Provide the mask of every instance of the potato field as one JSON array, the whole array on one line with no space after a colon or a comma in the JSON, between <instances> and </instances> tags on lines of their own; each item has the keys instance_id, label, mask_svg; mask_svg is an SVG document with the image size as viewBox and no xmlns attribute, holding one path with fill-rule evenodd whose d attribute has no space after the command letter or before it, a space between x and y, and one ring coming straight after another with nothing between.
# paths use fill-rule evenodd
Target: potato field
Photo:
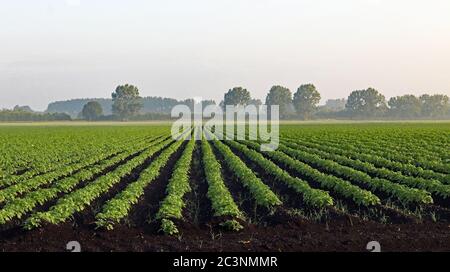
<instances>
[{"instance_id":1,"label":"potato field","mask_svg":"<svg viewBox=\"0 0 450 272\"><path fill-rule=\"evenodd\" d=\"M379 241L385 251L450 250L450 122L369 123L347 123L309 123L283 124L280 128L280 141L277 151L260 152L261 141L254 140L216 140L210 131L195 128L180 136L183 140L173 141L170 124L86 125L0 125L0 251L64 251L67 241L78 241L86 251L365 251L368 241ZM202 141L189 136L203 134Z\"/></svg>"}]
</instances>

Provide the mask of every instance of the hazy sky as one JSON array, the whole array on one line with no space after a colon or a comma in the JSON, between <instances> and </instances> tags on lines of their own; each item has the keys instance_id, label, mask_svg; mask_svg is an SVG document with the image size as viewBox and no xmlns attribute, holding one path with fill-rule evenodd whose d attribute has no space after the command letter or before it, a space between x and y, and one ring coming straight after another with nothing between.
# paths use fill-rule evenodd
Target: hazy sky
<instances>
[{"instance_id":1,"label":"hazy sky","mask_svg":"<svg viewBox=\"0 0 450 272\"><path fill-rule=\"evenodd\" d=\"M383 92L387 97L409 93L420 94L425 92L450 94L450 0L204 0L2 0L0 4L0 107L11 107L16 104L29 105L38 110L44 110L50 101L84 97L108 97L118 84L129 83L137 85L143 96L164 96L177 98L198 97L221 99L225 91L234 86L245 86L256 98L263 98L273 84L287 85L294 93L300 84L312 82L317 86L324 99L345 97L353 90L372 86Z\"/></svg>"}]
</instances>

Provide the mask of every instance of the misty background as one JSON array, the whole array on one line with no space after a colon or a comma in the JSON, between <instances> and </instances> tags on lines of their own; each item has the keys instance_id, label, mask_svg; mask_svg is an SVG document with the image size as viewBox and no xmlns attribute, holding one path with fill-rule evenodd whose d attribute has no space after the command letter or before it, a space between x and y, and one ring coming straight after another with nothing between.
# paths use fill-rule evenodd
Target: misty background
<instances>
[{"instance_id":1,"label":"misty background","mask_svg":"<svg viewBox=\"0 0 450 272\"><path fill-rule=\"evenodd\" d=\"M256 97L263 100L272 85L284 85L294 92L302 83L314 83L322 96L322 100L347 97L349 92L373 86L387 97L408 94L438 93L450 95L450 2L443 0L418 1L414 0L236 0L218 1L196 0L141 1L97 0L2 0L0 8L0 108L10 108L18 104L31 106L34 110L45 110L49 102L74 98L95 97L109 97L117 85L127 83L138 86L142 96L160 96L178 98L199 97L220 101L227 90L235 86L244 86Z\"/></svg>"}]
</instances>

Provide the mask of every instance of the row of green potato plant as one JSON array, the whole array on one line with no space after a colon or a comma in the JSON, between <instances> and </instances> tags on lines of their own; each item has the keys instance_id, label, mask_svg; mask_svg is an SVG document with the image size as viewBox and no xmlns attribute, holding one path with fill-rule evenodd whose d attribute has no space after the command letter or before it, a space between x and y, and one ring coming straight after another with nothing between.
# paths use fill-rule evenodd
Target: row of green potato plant
<instances>
[{"instance_id":1,"label":"row of green potato plant","mask_svg":"<svg viewBox=\"0 0 450 272\"><path fill-rule=\"evenodd\" d=\"M201 143L202 149L202 160L208 187L207 196L211 202L212 209L214 212L214 217L223 218L223 220L220 224L227 229L237 231L243 228L237 219L244 219L243 215L236 204L230 192L226 186L223 178L220 163L218 162L210 145L204 138Z\"/></svg>"},{"instance_id":2,"label":"row of green potato plant","mask_svg":"<svg viewBox=\"0 0 450 272\"><path fill-rule=\"evenodd\" d=\"M122 142L123 143L122 139L113 139L107 146L108 147L99 145L94 141L92 145L87 150L79 151L77 155L72 155L63 153L53 156L51 160L45 160L41 158L39 161L39 166L29 167L27 171L20 175L11 174L4 176L0 183L0 188L2 188L23 182L34 177L51 172L58 171L62 166L66 166L75 165L84 161L90 157L96 157L100 153L108 152L112 153L111 151L117 150L116 146L120 146ZM140 141L145 140L138 138L132 141Z\"/></svg>"},{"instance_id":3,"label":"row of green potato plant","mask_svg":"<svg viewBox=\"0 0 450 272\"><path fill-rule=\"evenodd\" d=\"M27 194L20 198L18 198L6 203L0 210L0 224L4 224L9 221L15 218L19 219L34 209L39 205L43 205L48 202L57 198L61 194L66 194L70 192L81 183L91 179L104 171L110 167L120 163L127 158L138 154L148 148L148 146L146 142L132 144L128 143L124 144L124 151L107 160L102 161L98 164L82 170L71 176L57 181L51 187L38 189ZM154 139L150 145L154 145L161 141Z\"/></svg>"},{"instance_id":4,"label":"row of green potato plant","mask_svg":"<svg viewBox=\"0 0 450 272\"><path fill-rule=\"evenodd\" d=\"M385 158L378 156L374 155L366 154L369 150L368 148L364 149L359 152L349 150L351 144L334 144L326 143L316 142L314 143L328 148L331 147L334 153L367 162L371 163L380 168L386 168L395 171L401 172L406 175L416 177L421 177L425 179L435 179L445 183L450 183L450 175L441 174L430 170L426 170L415 166L411 164L405 164L398 162L389 160Z\"/></svg>"},{"instance_id":5,"label":"row of green potato plant","mask_svg":"<svg viewBox=\"0 0 450 272\"><path fill-rule=\"evenodd\" d=\"M22 194L30 192L42 186L50 184L55 181L66 176L71 175L80 170L84 168L97 163L102 160L106 159L110 154L99 154L95 157L87 158L82 162L71 165L64 166L58 170L43 175L37 176L28 180L15 184L0 190L0 203L13 200Z\"/></svg>"},{"instance_id":6,"label":"row of green potato plant","mask_svg":"<svg viewBox=\"0 0 450 272\"><path fill-rule=\"evenodd\" d=\"M327 173L343 178L357 184L360 184L368 188L374 192L381 192L400 201L401 203L410 204L408 203L417 204L430 204L434 202L429 192L422 190L410 188L406 186L389 181L389 180L371 177L365 173L354 169L350 167L343 166L331 160L323 159L317 155L302 151L298 149L291 148L281 144L279 150L298 160L308 164L321 171Z\"/></svg>"},{"instance_id":7,"label":"row of green potato plant","mask_svg":"<svg viewBox=\"0 0 450 272\"><path fill-rule=\"evenodd\" d=\"M232 152L230 148L217 139L210 131L206 131L206 137L212 142L214 146L217 150L224 158L224 162L231 171L242 183L244 187L248 189L250 193L253 197L257 205L262 206L270 210L282 204L281 200L270 189L267 185L262 182L260 178L258 178L252 170L248 168L246 164L237 156Z\"/></svg>"},{"instance_id":8,"label":"row of green potato plant","mask_svg":"<svg viewBox=\"0 0 450 272\"><path fill-rule=\"evenodd\" d=\"M430 180L422 178L403 175L401 172L397 172L384 168L376 168L373 164L356 159L352 159L345 156L333 153L334 149L324 147L320 145L312 145L309 143L293 143L291 142L286 144L295 149L301 149L308 152L313 152L321 157L355 169L373 176L380 178L385 179L411 187L425 190L433 194L442 198L450 198L450 186L442 183L436 180Z\"/></svg>"},{"instance_id":9,"label":"row of green potato plant","mask_svg":"<svg viewBox=\"0 0 450 272\"><path fill-rule=\"evenodd\" d=\"M140 174L137 180L129 184L126 188L104 204L101 212L96 215L96 225L101 228L104 228L108 230L112 230L115 224L120 223L121 220L127 216L134 205L137 204L140 198L144 193L146 187L151 183L159 176L162 169L166 165L170 158L182 145L184 141L182 139L178 139L161 152L151 163L150 166L143 170ZM180 136L185 139L190 133Z\"/></svg>"},{"instance_id":10,"label":"row of green potato plant","mask_svg":"<svg viewBox=\"0 0 450 272\"><path fill-rule=\"evenodd\" d=\"M53 134L43 133L33 134L33 130L28 129L24 137L16 134L11 135L8 141L11 145L4 146L1 151L0 164L4 169L2 177L0 179L0 187L8 186L16 182L20 182L36 175L46 173L55 170L63 165L71 164L80 161L87 156L93 156L98 152L103 152L111 149L111 145L102 144L96 141L86 141L86 136L67 137L67 133L60 132ZM110 138L108 142L113 144L118 143L119 138ZM73 145L66 144L69 138Z\"/></svg>"},{"instance_id":11,"label":"row of green potato plant","mask_svg":"<svg viewBox=\"0 0 450 272\"><path fill-rule=\"evenodd\" d=\"M57 224L67 221L74 213L83 211L88 206L96 199L105 193L109 191L112 187L120 182L122 178L131 173L140 165L141 165L150 157L159 151L171 144L174 141L170 138L156 145L149 148L139 155L130 160L125 164L121 165L114 170L98 178L84 187L74 191L58 200L56 204L49 209L48 211L35 213L25 221L25 229L30 229L38 227L44 223Z\"/></svg>"},{"instance_id":12,"label":"row of green potato plant","mask_svg":"<svg viewBox=\"0 0 450 272\"><path fill-rule=\"evenodd\" d=\"M116 155L119 151L116 150L111 153L105 152L101 153L97 153L95 156L87 157L81 162L70 165L64 166L58 170L43 175L37 176L28 180L15 184L0 190L0 203L1 203L15 199L18 195L30 192L42 186L50 184L59 179L73 174L82 169L96 164L101 161L104 160L113 155Z\"/></svg>"},{"instance_id":13,"label":"row of green potato plant","mask_svg":"<svg viewBox=\"0 0 450 272\"><path fill-rule=\"evenodd\" d=\"M362 152L366 154L384 158L391 161L414 166L415 167L422 168L426 171L432 171L443 174L450 174L450 165L437 160L435 157L431 157L417 150L420 146L415 146L415 151L407 154L397 150L394 146L390 146L386 141L368 140L364 142L360 139L352 139L350 143L348 139L333 139L326 142L330 144L341 146L345 144L345 150L352 151L357 153ZM384 146L377 146L381 144Z\"/></svg>"},{"instance_id":14,"label":"row of green potato plant","mask_svg":"<svg viewBox=\"0 0 450 272\"><path fill-rule=\"evenodd\" d=\"M340 137L328 137L330 141L339 143L341 141L360 143L363 142L370 148L377 147L381 150L393 150L396 152L407 155L411 155L415 158L421 158L422 155L432 160L444 162L442 159L446 154L444 150L449 149L449 143L448 138L450 134L442 128L438 130L430 129L428 128L424 130L405 130L400 128L395 130L390 129L388 130L384 129L380 131L373 131L371 130L362 135L359 133L351 135L351 137L347 134Z\"/></svg>"},{"instance_id":15,"label":"row of green potato plant","mask_svg":"<svg viewBox=\"0 0 450 272\"><path fill-rule=\"evenodd\" d=\"M396 154L400 154L413 159L418 159L422 161L434 161L443 163L442 159L439 155L443 147L438 145L445 142L435 136L442 134L439 132L433 133L432 129L422 133L417 133L414 131L399 129L393 130L384 128L380 130L354 130L351 132L343 133L327 130L332 133L317 133L311 137L305 137L297 130L292 128L286 130L286 134L293 137L306 140L312 139L321 142L326 142L338 144L343 143L352 143L354 148L361 146L367 147L373 151L390 151Z\"/></svg>"},{"instance_id":16,"label":"row of green potato plant","mask_svg":"<svg viewBox=\"0 0 450 272\"><path fill-rule=\"evenodd\" d=\"M444 162L435 154L432 156L428 154L427 150L422 149L422 146L415 144L413 152L406 153L402 150L400 150L394 145L387 143L384 141L375 146L376 141L369 141L364 145L365 149L370 148L370 154L381 156L393 161L398 161L402 163L410 164L440 173L446 174L450 174L450 164ZM355 142L359 143L360 141Z\"/></svg>"},{"instance_id":17,"label":"row of green potato plant","mask_svg":"<svg viewBox=\"0 0 450 272\"><path fill-rule=\"evenodd\" d=\"M311 207L318 208L322 208L333 205L333 200L328 192L310 187L308 183L302 180L297 177L293 177L286 171L277 166L276 164L266 158L260 153L254 150L250 149L244 145L234 141L228 140L224 142L241 153L264 170L267 175L274 177L274 181L285 183L289 187L294 190L302 196L303 202Z\"/></svg>"},{"instance_id":18,"label":"row of green potato plant","mask_svg":"<svg viewBox=\"0 0 450 272\"><path fill-rule=\"evenodd\" d=\"M39 163L35 162L34 165L30 164L27 168L26 166L26 172L18 174L17 172L23 172L24 169L20 170L8 171L12 173L5 173L0 180L0 189L19 183L39 175L54 171L63 166L79 163L83 160L73 156L64 157L64 160L60 160L61 154L53 154L55 158L50 159L46 159L43 157L39 158ZM35 164L40 164L40 167L36 167ZM28 150L23 150L26 152Z\"/></svg>"},{"instance_id":19,"label":"row of green potato plant","mask_svg":"<svg viewBox=\"0 0 450 272\"><path fill-rule=\"evenodd\" d=\"M157 213L156 218L161 221L161 227L164 233L171 235L179 233L178 229L172 219L177 219L179 220L183 218L182 212L186 204L183 198L184 198L185 194L191 191L191 188L189 182L189 175L193 154L195 147L195 137L191 137L179 160L176 163L166 189L166 196L160 205L159 211Z\"/></svg>"},{"instance_id":20,"label":"row of green potato plant","mask_svg":"<svg viewBox=\"0 0 450 272\"><path fill-rule=\"evenodd\" d=\"M0 186L4 182L19 176L30 177L38 171L47 171L54 165L58 163L62 163L66 160L70 162L80 153L85 153L88 149L80 146L79 150L74 150L68 151L66 147L59 142L51 142L46 139L34 139L29 136L22 137L20 143L16 134L15 137L7 140L12 146L3 146L1 150L0 165ZM36 147L35 140L39 140L39 146Z\"/></svg>"},{"instance_id":21,"label":"row of green potato plant","mask_svg":"<svg viewBox=\"0 0 450 272\"><path fill-rule=\"evenodd\" d=\"M128 141L162 133L167 133L168 129L166 125L162 126L153 126L149 128L141 126L129 126L118 129L117 126L5 126L0 129L0 187L7 186L10 181L10 177L14 177L19 183L36 175L45 173L56 170L65 164L75 162L79 159L95 156L102 153L111 151L115 145Z\"/></svg>"},{"instance_id":22,"label":"row of green potato plant","mask_svg":"<svg viewBox=\"0 0 450 272\"><path fill-rule=\"evenodd\" d=\"M328 175L312 167L307 164L297 160L282 152L277 150L277 151L265 152L261 152L273 161L284 166L302 176L313 181L323 189L330 191L351 200L357 204L363 206L379 205L381 201L377 196L370 192L352 184L348 181L332 175ZM254 150L259 152L262 142L260 139L258 142L252 141L239 141ZM251 136L258 138L256 134Z\"/></svg>"},{"instance_id":23,"label":"row of green potato plant","mask_svg":"<svg viewBox=\"0 0 450 272\"><path fill-rule=\"evenodd\" d=\"M325 174L300 161L294 159L280 151L262 152L264 154L276 163L285 167L298 174L299 175L311 180L317 184L323 189L330 191L352 201L358 205L365 206L371 206L380 204L381 202L379 198L369 191L360 188L343 179L330 175ZM254 141L238 141L255 150L260 150L260 144Z\"/></svg>"}]
</instances>

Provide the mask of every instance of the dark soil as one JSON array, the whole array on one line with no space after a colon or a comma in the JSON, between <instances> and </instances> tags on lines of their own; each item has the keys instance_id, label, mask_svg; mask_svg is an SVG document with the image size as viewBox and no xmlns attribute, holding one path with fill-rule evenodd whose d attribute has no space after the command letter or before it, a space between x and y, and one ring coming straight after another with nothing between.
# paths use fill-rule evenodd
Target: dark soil
<instances>
[{"instance_id":1,"label":"dark soil","mask_svg":"<svg viewBox=\"0 0 450 272\"><path fill-rule=\"evenodd\" d=\"M314 223L307 221L294 221L268 227L257 227L253 226L237 233L211 231L208 227L183 229L183 234L179 237L169 237L154 233L148 233L143 228L120 226L112 231L95 231L85 225L76 227L69 223L58 226L48 226L43 229L28 232L17 230L0 233L0 251L65 251L66 244L70 241L78 241L81 245L83 251L235 251L366 251L366 246L369 241L379 241L383 251L450 251L450 225L445 223L405 224L385 225L379 223L341 219L325 223Z\"/></svg>"},{"instance_id":2,"label":"dark soil","mask_svg":"<svg viewBox=\"0 0 450 272\"><path fill-rule=\"evenodd\" d=\"M95 212L95 206L100 206L128 184L136 179L141 171L151 163L151 158L121 181L119 185L99 199L94 207L74 216L74 220L57 226L49 225L37 230L25 231L18 226L0 231L0 251L58 251L66 251L67 242L79 241L82 251L168 251L172 252L201 251L219 252L223 251L244 252L280 251L284 252L327 251L347 251L366 252L366 244L371 241L379 241L382 251L450 251L450 210L437 206L430 206L423 210L423 214L434 214L436 218L432 219L427 217L416 220L412 220L398 211L387 207L381 207L381 212L389 217L388 222L380 222L333 209L328 210L326 215L316 220L295 213L295 210L307 211L301 199L290 189L275 182L261 169L249 164L256 172L286 202L275 213L269 214L261 208L254 210L254 204L248 192L226 167L222 169L226 184L240 208L247 214L247 222L242 222L245 228L239 232L227 232L218 227L212 214L210 202L206 196L207 186L201 162L201 150L198 145L195 150L190 175L192 190L185 198L187 205L184 213L186 220L177 223L181 234L172 238L159 233L159 223L153 219L164 196L170 174L184 147L172 155L168 163L161 171L161 175L146 188L144 195L131 212L129 217L111 231L96 229L92 223Z\"/></svg>"},{"instance_id":3,"label":"dark soil","mask_svg":"<svg viewBox=\"0 0 450 272\"><path fill-rule=\"evenodd\" d=\"M199 141L197 141L194 151L189 174L190 174L190 180L191 192L187 193L184 199L186 206L183 212L183 217L187 222L191 222L197 225L199 224L203 224L205 225L211 222L212 216L212 212L211 203L207 196L208 188L206 177L204 170L204 166L202 162L202 156L201 145Z\"/></svg>"},{"instance_id":4,"label":"dark soil","mask_svg":"<svg viewBox=\"0 0 450 272\"><path fill-rule=\"evenodd\" d=\"M140 228L146 231L144 233L157 233L161 227L155 218L161 202L166 195L166 189L168 182L171 178L171 174L176 163L181 156L186 143L183 143L181 147L176 152L170 156L169 160L163 169L161 169L159 176L144 190L144 195L140 200L137 205L134 206L130 213L129 222L133 228Z\"/></svg>"}]
</instances>

